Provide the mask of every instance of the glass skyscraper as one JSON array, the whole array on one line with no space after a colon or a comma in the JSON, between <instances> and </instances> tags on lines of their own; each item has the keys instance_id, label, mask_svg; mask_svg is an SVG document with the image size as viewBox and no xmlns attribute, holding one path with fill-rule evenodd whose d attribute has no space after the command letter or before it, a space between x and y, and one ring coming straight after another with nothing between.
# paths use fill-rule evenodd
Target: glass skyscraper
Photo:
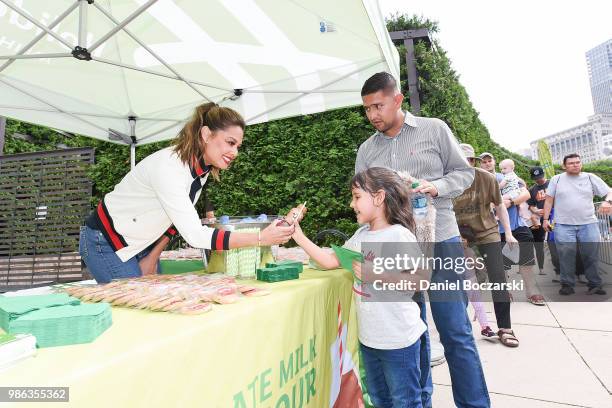
<instances>
[{"instance_id":1,"label":"glass skyscraper","mask_svg":"<svg viewBox=\"0 0 612 408\"><path fill-rule=\"evenodd\" d=\"M590 50L586 54L594 111L595 114L608 113L612 113L612 38Z\"/></svg>"}]
</instances>

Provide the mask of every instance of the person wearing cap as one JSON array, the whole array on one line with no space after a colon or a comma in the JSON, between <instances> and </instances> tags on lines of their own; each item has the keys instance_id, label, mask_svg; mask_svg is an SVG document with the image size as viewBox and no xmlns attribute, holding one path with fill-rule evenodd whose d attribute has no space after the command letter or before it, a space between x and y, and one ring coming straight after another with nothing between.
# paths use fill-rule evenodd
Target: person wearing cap
<instances>
[{"instance_id":1,"label":"person wearing cap","mask_svg":"<svg viewBox=\"0 0 612 408\"><path fill-rule=\"evenodd\" d=\"M482 152L478 157L480 160L480 168L489 172L490 173L494 174L496 173L495 168L495 164L496 164L494 156L491 153L487 152Z\"/></svg>"},{"instance_id":2,"label":"person wearing cap","mask_svg":"<svg viewBox=\"0 0 612 408\"><path fill-rule=\"evenodd\" d=\"M530 197L527 203L531 212L538 217L540 225L543 223L544 206L546 195L546 190L549 184L543 168L539 166L531 167L529 172L531 178L535 184L529 189ZM532 229L537 261L540 274L546 274L543 272L544 262L544 247L543 243L546 237L546 232L543 227L536 229ZM552 264L556 275L559 275L559 262L556 249L554 242L549 241L548 246L550 251Z\"/></svg>"},{"instance_id":3,"label":"person wearing cap","mask_svg":"<svg viewBox=\"0 0 612 408\"><path fill-rule=\"evenodd\" d=\"M468 144L459 144L469 164L475 168L475 176L473 184L459 196L452 201L460 232L470 245L475 245L484 261L490 283L506 283L500 235L497 222L491 210L491 204L495 207L499 220L506 230L510 231L510 224L507 210L503 202L499 186L495 176L480 168L475 167L476 162L480 160L474 153L473 147ZM509 347L517 347L519 343L511 327L510 308L510 297L507 290L497 290L492 293L498 329L497 334L502 344ZM506 235L506 243L511 244L518 244L511 232ZM492 331L488 326L480 333L485 337L490 337L488 331Z\"/></svg>"},{"instance_id":4,"label":"person wearing cap","mask_svg":"<svg viewBox=\"0 0 612 408\"><path fill-rule=\"evenodd\" d=\"M507 210L510 222L510 229L513 236L519 243L520 252L519 259L519 272L522 277L528 301L533 304L539 306L544 306L545 302L535 283L535 278L533 274L533 265L535 264L534 255L533 235L530 228L526 226L519 213L519 206L530 198L529 192L521 180L521 194L516 198L503 200ZM484 152L479 155L481 168L495 175L499 183L503 178L503 174L495 172L495 160L494 155L488 152ZM500 222L499 227L502 242L506 242L506 229ZM506 270L511 269L511 261L504 257L504 265Z\"/></svg>"}]
</instances>

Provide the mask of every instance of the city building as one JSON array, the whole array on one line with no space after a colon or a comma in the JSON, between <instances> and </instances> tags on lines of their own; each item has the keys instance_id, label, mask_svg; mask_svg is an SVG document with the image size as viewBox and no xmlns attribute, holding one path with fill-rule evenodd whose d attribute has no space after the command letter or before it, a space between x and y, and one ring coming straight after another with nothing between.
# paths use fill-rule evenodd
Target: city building
<instances>
[{"instance_id":1,"label":"city building","mask_svg":"<svg viewBox=\"0 0 612 408\"><path fill-rule=\"evenodd\" d=\"M589 117L588 122L537 140L531 142L531 155L534 160L538 160L538 142L543 139L549 146L554 163L561 164L564 156L571 153L578 153L584 163L605 159L612 153L612 113L608 114L599 114Z\"/></svg>"},{"instance_id":2,"label":"city building","mask_svg":"<svg viewBox=\"0 0 612 408\"><path fill-rule=\"evenodd\" d=\"M595 114L604 113L612 113L612 39L609 40L588 51L586 55L593 105Z\"/></svg>"},{"instance_id":3,"label":"city building","mask_svg":"<svg viewBox=\"0 0 612 408\"><path fill-rule=\"evenodd\" d=\"M571 153L578 153L585 163L612 158L612 38L590 50L586 54L594 111L594 115L588 118L587 122L579 125L536 140L530 143L532 159L538 160L538 142L543 139L549 146L554 163L561 164L564 156Z\"/></svg>"}]
</instances>

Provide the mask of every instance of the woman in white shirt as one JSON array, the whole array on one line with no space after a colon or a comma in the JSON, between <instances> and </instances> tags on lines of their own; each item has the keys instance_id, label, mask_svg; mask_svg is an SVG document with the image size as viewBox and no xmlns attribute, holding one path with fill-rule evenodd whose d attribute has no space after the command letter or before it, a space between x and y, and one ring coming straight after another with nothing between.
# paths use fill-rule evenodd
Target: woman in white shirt
<instances>
[{"instance_id":1,"label":"woman in white shirt","mask_svg":"<svg viewBox=\"0 0 612 408\"><path fill-rule=\"evenodd\" d=\"M106 283L118 278L135 277L156 272L160 253L178 231L191 247L220 250L250 246L279 244L287 242L295 229L291 226L278 226L273 223L259 233L238 233L202 226L195 205L210 174L218 181L220 171L227 169L236 158L243 139L245 122L239 113L229 108L207 103L197 107L193 115L183 128L171 146L153 153L141 161L106 195L86 221L81 230L79 248L82 259L97 282Z\"/></svg>"}]
</instances>

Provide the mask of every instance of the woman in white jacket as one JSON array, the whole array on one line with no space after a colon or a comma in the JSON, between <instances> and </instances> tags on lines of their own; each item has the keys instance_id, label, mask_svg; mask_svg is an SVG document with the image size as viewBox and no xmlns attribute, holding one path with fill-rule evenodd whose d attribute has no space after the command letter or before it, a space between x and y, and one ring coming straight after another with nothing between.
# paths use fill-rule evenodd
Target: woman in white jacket
<instances>
[{"instance_id":1,"label":"woman in white jacket","mask_svg":"<svg viewBox=\"0 0 612 408\"><path fill-rule=\"evenodd\" d=\"M209 175L218 180L220 171L228 168L237 155L243 140L245 122L239 113L229 108L207 103L197 107L191 119L187 122L171 146L154 153L142 160L107 194L88 218L81 230L79 246L81 257L98 283L106 283L118 278L134 277L155 273L160 253L178 231L189 245L198 248L221 250L250 246L279 244L287 242L294 230L292 226L278 226L273 223L259 233L245 233L231 232L202 226L195 205Z\"/></svg>"}]
</instances>

